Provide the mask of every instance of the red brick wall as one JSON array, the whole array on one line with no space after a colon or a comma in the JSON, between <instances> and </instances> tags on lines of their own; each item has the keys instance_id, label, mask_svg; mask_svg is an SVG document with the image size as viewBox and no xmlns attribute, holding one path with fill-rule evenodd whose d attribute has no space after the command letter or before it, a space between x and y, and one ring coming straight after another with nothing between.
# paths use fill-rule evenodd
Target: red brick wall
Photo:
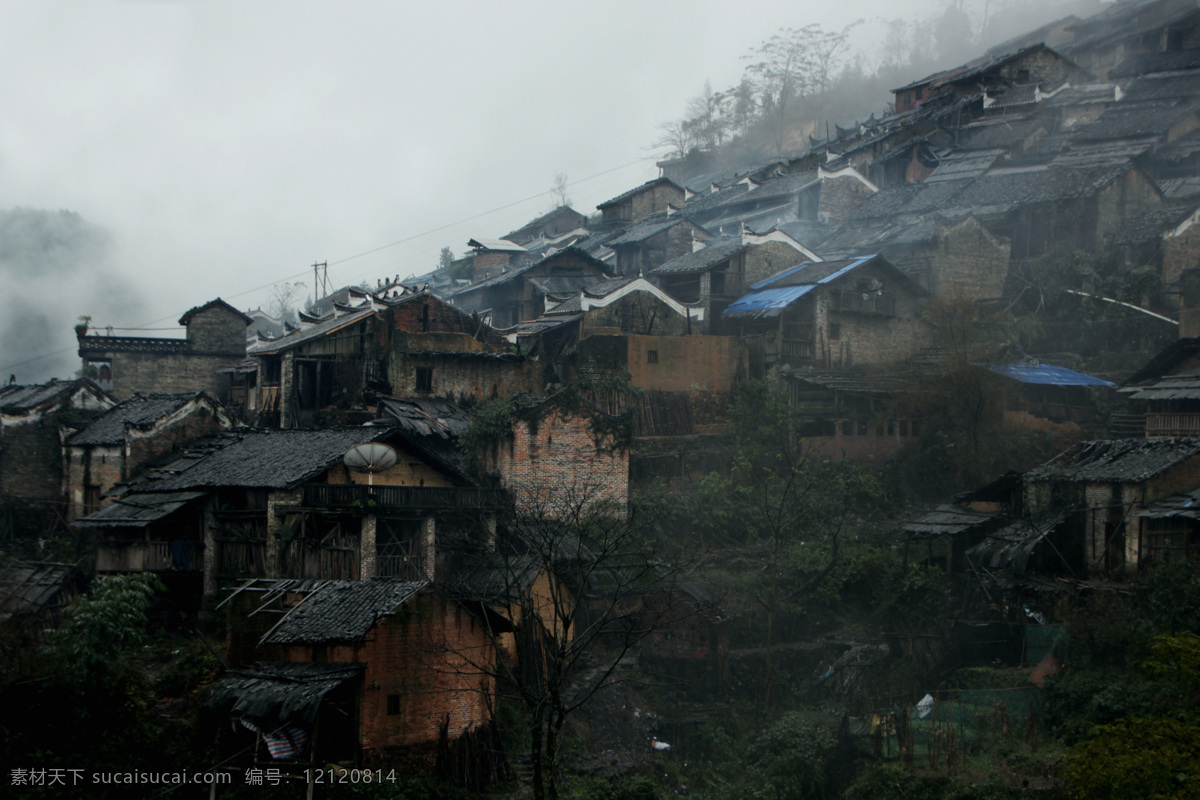
<instances>
[{"instance_id":1,"label":"red brick wall","mask_svg":"<svg viewBox=\"0 0 1200 800\"><path fill-rule=\"evenodd\" d=\"M598 436L591 428L588 417L553 411L533 424L522 420L514 424L514 440L497 444L486 459L489 470L499 475L503 486L512 492L520 510L529 513L544 513L553 516L579 505L590 506L595 503L612 503L618 514L624 514L628 504L629 451L622 447L614 447L612 435Z\"/></svg>"},{"instance_id":2,"label":"red brick wall","mask_svg":"<svg viewBox=\"0 0 1200 800\"><path fill-rule=\"evenodd\" d=\"M732 337L722 336L656 336L628 335L627 340L627 365L633 385L650 390L727 392L732 390L734 380L740 366L745 363L745 348ZM651 362L651 351L655 360Z\"/></svg>"}]
</instances>

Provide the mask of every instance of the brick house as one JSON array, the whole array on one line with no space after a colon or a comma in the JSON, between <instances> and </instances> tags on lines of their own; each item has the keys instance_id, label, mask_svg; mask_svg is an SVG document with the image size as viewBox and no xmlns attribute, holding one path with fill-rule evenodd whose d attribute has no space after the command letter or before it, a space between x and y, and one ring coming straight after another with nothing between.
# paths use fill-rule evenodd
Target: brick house
<instances>
[{"instance_id":1,"label":"brick house","mask_svg":"<svg viewBox=\"0 0 1200 800\"><path fill-rule=\"evenodd\" d=\"M1156 438L1080 442L1024 476L1025 504L1035 514L1045 515L1064 508L1076 555L1088 570L1124 570L1136 572L1140 564L1162 558L1164 551L1187 548L1190 534L1177 530L1163 505L1179 504L1174 496L1190 492L1200 485L1200 439Z\"/></svg>"},{"instance_id":2,"label":"brick house","mask_svg":"<svg viewBox=\"0 0 1200 800\"><path fill-rule=\"evenodd\" d=\"M748 338L752 351L759 352L766 370L778 365L803 366L844 366L898 361L917 352L926 336L926 326L916 314L927 292L879 255L853 259L802 264L751 286L749 292L726 308L723 316L737 324L744 339Z\"/></svg>"},{"instance_id":3,"label":"brick house","mask_svg":"<svg viewBox=\"0 0 1200 800\"><path fill-rule=\"evenodd\" d=\"M202 391L223 402L228 399L230 382L227 369L246 358L246 328L255 320L218 298L188 311L178 321L185 329L185 338L159 338L87 334L86 326L77 327L78 351L86 369L96 369L98 384L119 399L125 399L136 394L198 392Z\"/></svg>"},{"instance_id":4,"label":"brick house","mask_svg":"<svg viewBox=\"0 0 1200 800\"><path fill-rule=\"evenodd\" d=\"M670 205L681 205L684 200L685 192L684 188L667 178L661 177L652 180L597 205L597 209L602 212L602 223L614 223L633 224L653 215L665 212Z\"/></svg>"},{"instance_id":5,"label":"brick house","mask_svg":"<svg viewBox=\"0 0 1200 800\"><path fill-rule=\"evenodd\" d=\"M488 518L503 499L498 491L481 488L449 459L439 457L403 427L358 426L319 430L246 430L222 435L190 449L130 482L112 504L74 522L77 527L95 532L100 540L96 572L154 571L182 586L180 593L193 599L215 596L222 581L246 578L358 579L379 576L433 579L437 568L437 541L486 541L495 531ZM393 466L372 474L350 471L342 460L352 446L382 442L398 455Z\"/></svg>"},{"instance_id":6,"label":"brick house","mask_svg":"<svg viewBox=\"0 0 1200 800\"><path fill-rule=\"evenodd\" d=\"M70 381L52 380L44 384L28 385L9 384L0 388L0 496L39 500L59 500L62 496L62 473L60 426L72 422L79 422L111 408L117 402L87 378Z\"/></svg>"},{"instance_id":7,"label":"brick house","mask_svg":"<svg viewBox=\"0 0 1200 800\"><path fill-rule=\"evenodd\" d=\"M63 490L68 502L68 520L99 510L104 494L119 482L130 479L143 465L162 457L183 444L234 427L234 419L220 404L201 392L181 395L136 395L118 404L73 432L66 433L62 443L63 461Z\"/></svg>"},{"instance_id":8,"label":"brick house","mask_svg":"<svg viewBox=\"0 0 1200 800\"><path fill-rule=\"evenodd\" d=\"M470 747L472 736L491 744L492 643L474 616L430 582L388 578L353 581L252 581L231 595L227 658L236 667L214 690L206 704L225 713L243 729L228 748L255 747L257 731L273 749L275 761L291 761L293 769L333 762L349 766L383 767L415 762L443 773L450 766L437 761L461 756L454 751L466 746L468 758L481 756ZM248 613L265 607L277 613L252 616Z\"/></svg>"}]
</instances>

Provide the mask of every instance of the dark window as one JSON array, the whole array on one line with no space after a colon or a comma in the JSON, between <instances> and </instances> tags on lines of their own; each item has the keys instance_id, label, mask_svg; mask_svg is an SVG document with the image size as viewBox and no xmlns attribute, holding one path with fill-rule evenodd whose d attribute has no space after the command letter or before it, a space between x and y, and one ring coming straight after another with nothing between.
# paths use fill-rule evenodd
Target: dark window
<instances>
[{"instance_id":1,"label":"dark window","mask_svg":"<svg viewBox=\"0 0 1200 800\"><path fill-rule=\"evenodd\" d=\"M655 364L659 363L659 355L657 350L647 350L647 363L651 364Z\"/></svg>"},{"instance_id":2,"label":"dark window","mask_svg":"<svg viewBox=\"0 0 1200 800\"><path fill-rule=\"evenodd\" d=\"M416 368L416 375L415 390L419 392L432 392L432 382L433 368Z\"/></svg>"},{"instance_id":3,"label":"dark window","mask_svg":"<svg viewBox=\"0 0 1200 800\"><path fill-rule=\"evenodd\" d=\"M1028 69L1019 69L1018 72L1018 83L1025 83L1029 82L1030 74Z\"/></svg>"},{"instance_id":4,"label":"dark window","mask_svg":"<svg viewBox=\"0 0 1200 800\"><path fill-rule=\"evenodd\" d=\"M847 420L841 422L842 428L842 436L854 436L855 429L853 421Z\"/></svg>"},{"instance_id":5,"label":"dark window","mask_svg":"<svg viewBox=\"0 0 1200 800\"><path fill-rule=\"evenodd\" d=\"M902 437L908 437L908 420L902 420L898 423L899 425L899 435Z\"/></svg>"},{"instance_id":6,"label":"dark window","mask_svg":"<svg viewBox=\"0 0 1200 800\"><path fill-rule=\"evenodd\" d=\"M867 436L869 432L868 429L868 425L867 421L863 420L864 421L859 421L857 425L858 429L858 435L863 436Z\"/></svg>"},{"instance_id":7,"label":"dark window","mask_svg":"<svg viewBox=\"0 0 1200 800\"><path fill-rule=\"evenodd\" d=\"M710 283L710 293L713 295L723 295L725 291L725 273L715 271L711 274Z\"/></svg>"},{"instance_id":8,"label":"dark window","mask_svg":"<svg viewBox=\"0 0 1200 800\"><path fill-rule=\"evenodd\" d=\"M829 323L829 336L830 340L840 340L840 323Z\"/></svg>"},{"instance_id":9,"label":"dark window","mask_svg":"<svg viewBox=\"0 0 1200 800\"><path fill-rule=\"evenodd\" d=\"M400 694L392 694L387 696L386 700L387 706L387 715L396 715L400 714Z\"/></svg>"}]
</instances>

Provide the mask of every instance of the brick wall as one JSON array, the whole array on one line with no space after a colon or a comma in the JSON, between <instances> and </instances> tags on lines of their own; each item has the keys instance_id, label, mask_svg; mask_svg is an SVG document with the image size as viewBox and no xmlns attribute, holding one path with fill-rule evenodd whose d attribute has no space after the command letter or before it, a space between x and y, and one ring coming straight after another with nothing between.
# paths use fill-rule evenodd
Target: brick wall
<instances>
[{"instance_id":1,"label":"brick wall","mask_svg":"<svg viewBox=\"0 0 1200 800\"><path fill-rule=\"evenodd\" d=\"M213 353L237 358L245 356L247 325L245 319L232 309L219 305L196 313L187 322L187 338L191 345L191 350L196 353Z\"/></svg>"},{"instance_id":2,"label":"brick wall","mask_svg":"<svg viewBox=\"0 0 1200 800\"><path fill-rule=\"evenodd\" d=\"M629 451L622 447L615 447L611 434L600 435L592 431L589 417L555 410L533 423L521 420L514 423L514 439L496 444L484 458L488 470L499 475L502 485L513 494L519 511L556 516L573 508L601 503L611 503L618 513L624 514L628 504Z\"/></svg>"},{"instance_id":3,"label":"brick wall","mask_svg":"<svg viewBox=\"0 0 1200 800\"><path fill-rule=\"evenodd\" d=\"M647 390L728 392L732 390L735 378L747 359L745 347L731 336L652 336L630 335L625 337L627 342L626 364L633 384Z\"/></svg>"},{"instance_id":4,"label":"brick wall","mask_svg":"<svg viewBox=\"0 0 1200 800\"><path fill-rule=\"evenodd\" d=\"M63 447L65 493L67 498L69 519L73 519L91 512L86 508L88 489L93 489L98 494L102 494L124 478L124 450L122 446Z\"/></svg>"},{"instance_id":5,"label":"brick wall","mask_svg":"<svg viewBox=\"0 0 1200 800\"><path fill-rule=\"evenodd\" d=\"M744 282L746 287L771 277L785 270L811 260L794 248L782 242L766 242L750 247L745 253L745 275Z\"/></svg>"},{"instance_id":6,"label":"brick wall","mask_svg":"<svg viewBox=\"0 0 1200 800\"><path fill-rule=\"evenodd\" d=\"M939 231L928 257L927 289L936 296L945 299L970 298L974 299L1000 297L1003 293L1008 274L1010 247L1008 243L999 241L973 216L954 226L939 226Z\"/></svg>"},{"instance_id":7,"label":"brick wall","mask_svg":"<svg viewBox=\"0 0 1200 800\"><path fill-rule=\"evenodd\" d=\"M513 357L505 358L493 357L481 354L475 357L452 354L394 352L389 367L389 383L395 396L431 396L444 397L469 404L483 402L494 397L507 397L520 392L542 395L544 387L543 374L544 368L541 363ZM430 391L417 390L417 369L432 369Z\"/></svg>"},{"instance_id":8,"label":"brick wall","mask_svg":"<svg viewBox=\"0 0 1200 800\"><path fill-rule=\"evenodd\" d=\"M203 391L219 399L228 395L229 377L217 371L229 367L239 358L235 355L207 355L112 352L113 395L119 399L126 399L138 393L189 393Z\"/></svg>"},{"instance_id":9,"label":"brick wall","mask_svg":"<svg viewBox=\"0 0 1200 800\"><path fill-rule=\"evenodd\" d=\"M660 184L631 198L632 208L632 214L631 221L635 222L653 214L665 211L668 204L682 205L684 192L668 184Z\"/></svg>"},{"instance_id":10,"label":"brick wall","mask_svg":"<svg viewBox=\"0 0 1200 800\"><path fill-rule=\"evenodd\" d=\"M59 430L54 416L49 415L40 419L32 419L22 424L4 425L0 439L0 494L32 500L53 500L61 498L63 474Z\"/></svg>"},{"instance_id":11,"label":"brick wall","mask_svg":"<svg viewBox=\"0 0 1200 800\"><path fill-rule=\"evenodd\" d=\"M821 183L818 211L818 217L827 213L831 220L837 222L845 221L857 207L875 192L857 178L849 176L827 177Z\"/></svg>"},{"instance_id":12,"label":"brick wall","mask_svg":"<svg viewBox=\"0 0 1200 800\"><path fill-rule=\"evenodd\" d=\"M618 329L624 333L682 336L687 333L687 319L648 292L635 291L602 308L597 308L587 312L582 322L582 336L588 335L589 329L602 328Z\"/></svg>"}]
</instances>

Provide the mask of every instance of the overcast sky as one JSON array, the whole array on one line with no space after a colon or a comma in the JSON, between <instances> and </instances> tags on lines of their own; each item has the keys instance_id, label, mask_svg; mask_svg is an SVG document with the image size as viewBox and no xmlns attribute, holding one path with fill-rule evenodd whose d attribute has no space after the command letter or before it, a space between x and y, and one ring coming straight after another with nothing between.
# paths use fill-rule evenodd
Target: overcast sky
<instances>
[{"instance_id":1,"label":"overcast sky","mask_svg":"<svg viewBox=\"0 0 1200 800\"><path fill-rule=\"evenodd\" d=\"M113 234L112 269L146 304L135 319L110 319L92 312L107 305L60 286L64 331L82 314L94 313L93 325L129 327L167 320L218 295L244 309L267 303L266 286L287 279L311 281L311 263L328 260L333 286L432 270L443 245L462 255L471 236L501 236L551 207L548 191L557 171L568 174L574 207L588 214L602 201L657 175L653 143L659 123L677 117L708 78L717 89L737 83L745 62L738 58L780 28L815 22L837 29L857 18L897 17L903 9L882 0L827 2L612 0L605 2L293 2L1 2L0 55L7 67L0 89L0 208L70 209Z\"/></svg>"}]
</instances>

